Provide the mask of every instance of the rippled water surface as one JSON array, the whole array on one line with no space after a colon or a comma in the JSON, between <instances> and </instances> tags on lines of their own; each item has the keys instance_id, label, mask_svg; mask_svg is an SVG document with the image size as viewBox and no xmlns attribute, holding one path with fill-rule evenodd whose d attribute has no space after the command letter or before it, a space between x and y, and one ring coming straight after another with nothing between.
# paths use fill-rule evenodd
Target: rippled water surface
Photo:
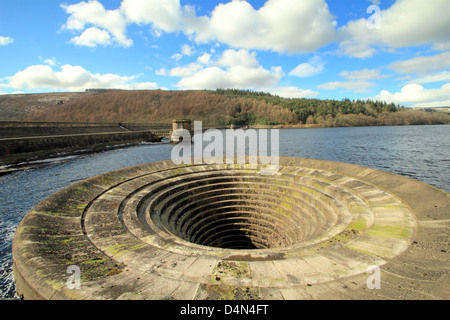
<instances>
[{"instance_id":1,"label":"rippled water surface","mask_svg":"<svg viewBox=\"0 0 450 320\"><path fill-rule=\"evenodd\" d=\"M288 129L280 130L280 156L302 157L344 162L375 168L406 176L432 185L450 193L450 126L407 126L405 127L375 127L312 129ZM170 160L173 146L169 144L144 144L139 146L86 155L66 158L47 166L14 173L0 177L0 298L14 298L14 288L12 276L12 264L11 245L15 229L20 221L31 208L51 194L78 181L96 175L118 169L155 161Z\"/></svg>"}]
</instances>

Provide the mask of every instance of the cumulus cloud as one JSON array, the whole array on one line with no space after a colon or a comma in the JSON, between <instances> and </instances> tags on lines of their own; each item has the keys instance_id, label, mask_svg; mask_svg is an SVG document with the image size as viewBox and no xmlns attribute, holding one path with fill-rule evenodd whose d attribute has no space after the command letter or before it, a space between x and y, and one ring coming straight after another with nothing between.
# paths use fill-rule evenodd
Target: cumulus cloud
<instances>
[{"instance_id":1,"label":"cumulus cloud","mask_svg":"<svg viewBox=\"0 0 450 320\"><path fill-rule=\"evenodd\" d=\"M273 66L269 69L262 67L257 60L256 53L244 49L236 50L230 49L225 51L219 56L213 58L211 54L207 53L200 56L197 61L184 66L183 65L164 72L170 76L181 78L176 86L182 89L209 89L214 90L220 88L254 89L289 98L296 98L313 97L319 94L311 90L306 90L294 87L283 87L278 85L284 74L282 68L277 66Z\"/></svg>"},{"instance_id":2,"label":"cumulus cloud","mask_svg":"<svg viewBox=\"0 0 450 320\"><path fill-rule=\"evenodd\" d=\"M14 40L10 37L8 37L0 36L0 46L5 46L11 44L13 41Z\"/></svg>"},{"instance_id":3,"label":"cumulus cloud","mask_svg":"<svg viewBox=\"0 0 450 320\"><path fill-rule=\"evenodd\" d=\"M261 67L255 68L251 68L243 66L235 66L224 69L213 66L211 67L203 68L188 75L187 74L178 82L177 87L185 89L206 89L229 88L249 89L275 85L279 82L282 76L282 71L280 67L274 67L268 70ZM173 71L170 75L174 75Z\"/></svg>"},{"instance_id":4,"label":"cumulus cloud","mask_svg":"<svg viewBox=\"0 0 450 320\"><path fill-rule=\"evenodd\" d=\"M72 38L71 42L78 46L96 47L98 45L111 45L112 41L110 34L105 30L101 30L95 27L92 27L87 29L79 36Z\"/></svg>"},{"instance_id":5,"label":"cumulus cloud","mask_svg":"<svg viewBox=\"0 0 450 320\"><path fill-rule=\"evenodd\" d=\"M154 34L160 35L164 32L182 32L193 40L199 43L218 41L237 48L270 50L280 52L300 53L314 51L335 40L337 35L335 28L337 24L329 9L325 0L294 1L290 0L269 0L260 8L256 10L245 0L233 0L225 4L218 4L209 16L198 16L194 6L186 5L182 7L179 0L123 0L119 8L115 10L106 10L101 3L96 0L70 5L62 5L63 9L70 15L63 28L71 30L82 31L88 26L108 32L111 36L113 42L126 47L131 45L132 41L126 37L126 27L131 24L146 25L152 25ZM78 39L71 42L82 44L87 43L92 46L98 42ZM106 41L104 33L102 38L104 45Z\"/></svg>"},{"instance_id":6,"label":"cumulus cloud","mask_svg":"<svg viewBox=\"0 0 450 320\"><path fill-rule=\"evenodd\" d=\"M275 85L279 82L283 74L281 67L273 67L269 70L263 68L256 59L256 53L248 51L244 49L238 50L234 50L230 49L223 52L219 58L213 61L210 55L206 56L204 55L199 58L204 63L195 62L186 66L173 68L169 73L170 76L177 77L182 77L176 86L184 89L205 89L232 88L251 89Z\"/></svg>"},{"instance_id":7,"label":"cumulus cloud","mask_svg":"<svg viewBox=\"0 0 450 320\"><path fill-rule=\"evenodd\" d=\"M134 42L126 36L127 25L133 24L144 25L152 25L154 34L159 36L164 32L174 32L183 30L183 20L190 21L189 15L195 14L189 6L181 7L179 0L167 0L163 1L155 0L123 0L119 8L112 10L106 10L103 5L97 0L89 0L70 5L62 4L61 6L69 16L62 28L69 30L83 32L80 36L74 38L70 41L76 45L94 47L97 45L106 45L117 44L124 47L130 47Z\"/></svg>"},{"instance_id":8,"label":"cumulus cloud","mask_svg":"<svg viewBox=\"0 0 450 320\"><path fill-rule=\"evenodd\" d=\"M207 15L200 16L193 5L181 5L180 0L123 0L116 10L106 10L98 0L90 0L74 4L60 6L70 15L62 28L83 33L71 41L75 44L88 46L117 44L126 47L133 45L133 41L127 38L126 29L130 25L150 26L154 35L160 36L164 33L182 32L192 41L199 43L217 42L226 44L234 48L266 50L282 53L302 53L313 52L334 42L339 42L338 54L361 58L371 57L380 49L391 52L399 48L422 45L431 45L434 50L449 50L449 33L448 0L434 0L424 5L422 0L398 0L389 8L380 12L381 28L368 29L369 15L360 19L350 21L338 29L336 19L331 13L326 0L267 0L257 10L246 0L233 0L219 4ZM379 4L379 0L368 0L374 4ZM90 31L85 34L87 28L95 28Z\"/></svg>"},{"instance_id":9,"label":"cumulus cloud","mask_svg":"<svg viewBox=\"0 0 450 320\"><path fill-rule=\"evenodd\" d=\"M101 3L96 0L90 0L87 2L83 1L79 3L71 5L64 4L60 6L70 15L63 27L63 29L78 31L84 31L83 34L73 39L72 42L78 45L96 46L98 44L111 44L113 42L124 47L128 47L132 45L132 40L127 38L126 33L126 20L119 10L106 10ZM93 27L84 30L88 24Z\"/></svg>"},{"instance_id":10,"label":"cumulus cloud","mask_svg":"<svg viewBox=\"0 0 450 320\"><path fill-rule=\"evenodd\" d=\"M183 44L181 48L181 53L177 53L171 56L173 57L170 57L176 60L176 61L180 60L183 56L191 56L193 53L193 47L189 46L191 45Z\"/></svg>"},{"instance_id":11,"label":"cumulus cloud","mask_svg":"<svg viewBox=\"0 0 450 320\"><path fill-rule=\"evenodd\" d=\"M197 58L197 61L201 63L206 65L209 64L211 58L211 54L205 53L203 55Z\"/></svg>"},{"instance_id":12,"label":"cumulus cloud","mask_svg":"<svg viewBox=\"0 0 450 320\"><path fill-rule=\"evenodd\" d=\"M185 44L181 46L183 47L182 48L181 52L183 55L190 56L193 54L193 47L189 46L191 45Z\"/></svg>"},{"instance_id":13,"label":"cumulus cloud","mask_svg":"<svg viewBox=\"0 0 450 320\"><path fill-rule=\"evenodd\" d=\"M406 105L427 107L436 106L450 106L450 83L445 83L441 88L433 89L425 89L422 85L416 84L409 84L403 87L400 92L394 93L390 93L389 91L383 90L380 94L373 98L370 98L373 100L384 101L389 103L392 102L396 104L401 104Z\"/></svg>"},{"instance_id":14,"label":"cumulus cloud","mask_svg":"<svg viewBox=\"0 0 450 320\"><path fill-rule=\"evenodd\" d=\"M219 4L202 24L207 24L207 28L198 29L192 28L195 33L195 39L200 42L211 41L216 41L240 48L269 50L279 52L302 53L316 50L336 39L336 21L329 11L328 5L325 0L296 1L286 0L269 0L260 8L256 10L246 1L234 0L225 4Z\"/></svg>"},{"instance_id":15,"label":"cumulus cloud","mask_svg":"<svg viewBox=\"0 0 450 320\"><path fill-rule=\"evenodd\" d=\"M166 0L162 1L158 0L124 0L121 5L120 10L121 12L129 23L136 23L140 25L147 24L152 24L154 28L162 31L171 32L177 31L181 29L181 26L183 11L179 0Z\"/></svg>"},{"instance_id":16,"label":"cumulus cloud","mask_svg":"<svg viewBox=\"0 0 450 320\"><path fill-rule=\"evenodd\" d=\"M216 63L218 66L225 67L229 67L238 66L250 68L258 68L259 64L256 57L256 52L250 52L246 50L238 50L238 51L230 49L231 50L225 50L220 58Z\"/></svg>"},{"instance_id":17,"label":"cumulus cloud","mask_svg":"<svg viewBox=\"0 0 450 320\"><path fill-rule=\"evenodd\" d=\"M79 66L74 66L67 64L62 66L60 71L55 70L49 65L34 65L23 70L8 78L8 83L1 83L0 87L5 87L19 89L45 89L49 88L55 90L82 91L88 88L109 88L132 89L154 89L158 87L156 83L146 82L141 83L132 81L138 76L123 76L112 74L95 74L90 72Z\"/></svg>"},{"instance_id":18,"label":"cumulus cloud","mask_svg":"<svg viewBox=\"0 0 450 320\"><path fill-rule=\"evenodd\" d=\"M339 32L342 38L338 51L339 54L360 58L367 58L373 56L376 52L378 47L399 48L423 45L432 44L434 48L443 48L443 43L448 43L449 35L449 29L448 0L439 0L429 1L425 6L423 0L397 0L391 7L380 12L381 28L370 30L367 26L367 19L363 18L358 20L351 21L346 25L340 28Z\"/></svg>"},{"instance_id":19,"label":"cumulus cloud","mask_svg":"<svg viewBox=\"0 0 450 320\"><path fill-rule=\"evenodd\" d=\"M320 74L324 69L324 63L320 57L316 56L312 58L306 63L303 63L299 65L290 72L289 75L295 76L303 78L309 77Z\"/></svg>"},{"instance_id":20,"label":"cumulus cloud","mask_svg":"<svg viewBox=\"0 0 450 320\"><path fill-rule=\"evenodd\" d=\"M196 63L190 63L189 65L181 67L176 67L170 70L169 75L173 77L189 77L193 75L203 69L203 68L200 64Z\"/></svg>"}]
</instances>

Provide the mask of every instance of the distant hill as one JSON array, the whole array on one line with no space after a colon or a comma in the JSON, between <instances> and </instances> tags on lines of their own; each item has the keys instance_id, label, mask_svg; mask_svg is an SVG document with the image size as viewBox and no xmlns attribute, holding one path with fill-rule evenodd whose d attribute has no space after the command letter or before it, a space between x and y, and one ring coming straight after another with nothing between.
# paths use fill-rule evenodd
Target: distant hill
<instances>
[{"instance_id":1,"label":"distant hill","mask_svg":"<svg viewBox=\"0 0 450 320\"><path fill-rule=\"evenodd\" d=\"M57 106L82 97L87 97L93 94L92 92L78 92L74 93L51 93L29 94L0 95L0 121L25 121L37 113L50 111Z\"/></svg>"},{"instance_id":2,"label":"distant hill","mask_svg":"<svg viewBox=\"0 0 450 320\"><path fill-rule=\"evenodd\" d=\"M261 92L255 92L247 90L221 89L214 91L178 91L144 90L137 91L90 89L85 92L73 93L56 93L5 95L0 95L0 121L7 121L106 122L170 123L174 118L188 118L194 120L202 120L204 124L221 126L231 124L251 125L324 126L405 125L410 124L450 124L450 116L445 113L406 110L402 107L382 102L341 100L297 99L287 99Z\"/></svg>"}]
</instances>

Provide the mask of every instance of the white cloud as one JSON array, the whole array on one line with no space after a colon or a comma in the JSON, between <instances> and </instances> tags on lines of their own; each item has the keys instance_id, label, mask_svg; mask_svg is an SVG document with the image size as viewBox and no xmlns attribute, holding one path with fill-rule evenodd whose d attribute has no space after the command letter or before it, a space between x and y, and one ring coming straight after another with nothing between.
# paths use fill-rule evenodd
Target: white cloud
<instances>
[{"instance_id":1,"label":"white cloud","mask_svg":"<svg viewBox=\"0 0 450 320\"><path fill-rule=\"evenodd\" d=\"M303 63L299 65L290 72L289 75L295 76L303 78L309 77L320 74L324 69L324 63L320 57L316 56L312 58L306 63Z\"/></svg>"},{"instance_id":2,"label":"white cloud","mask_svg":"<svg viewBox=\"0 0 450 320\"><path fill-rule=\"evenodd\" d=\"M181 48L181 53L177 53L171 56L171 58L177 60L175 61L179 61L183 56L191 56L193 53L193 47L189 46L191 45L184 44Z\"/></svg>"},{"instance_id":3,"label":"white cloud","mask_svg":"<svg viewBox=\"0 0 450 320\"><path fill-rule=\"evenodd\" d=\"M449 41L449 27L448 0L437 0L429 1L425 6L423 0L397 0L391 7L386 10L381 11L381 28L370 30L367 26L367 19L363 18L358 20L351 21L346 25L338 30L343 38L338 51L341 54L361 58L368 58L377 52L376 48L380 47L399 48L431 44L435 48L443 48L443 44Z\"/></svg>"},{"instance_id":4,"label":"white cloud","mask_svg":"<svg viewBox=\"0 0 450 320\"><path fill-rule=\"evenodd\" d=\"M437 71L441 71L450 68L450 51L432 56L421 56L406 60L394 62L387 67L401 74L414 74L425 75Z\"/></svg>"},{"instance_id":5,"label":"white cloud","mask_svg":"<svg viewBox=\"0 0 450 320\"><path fill-rule=\"evenodd\" d=\"M76 91L82 91L88 88L107 88L130 89L154 89L158 87L156 83L146 82L140 83L132 81L138 76L123 76L112 74L94 74L86 70L80 66L74 66L66 64L62 66L60 71L55 71L50 65L33 65L22 71L17 72L16 74L8 78L8 83L0 84L1 87L20 89L46 89Z\"/></svg>"},{"instance_id":6,"label":"white cloud","mask_svg":"<svg viewBox=\"0 0 450 320\"><path fill-rule=\"evenodd\" d=\"M249 89L270 86L278 83L282 76L282 71L280 67L273 67L270 71L261 67L255 68L251 68L239 66L226 68L225 70L217 67L209 67L198 71L189 76L183 77L176 86L186 89L206 89L229 88Z\"/></svg>"},{"instance_id":7,"label":"white cloud","mask_svg":"<svg viewBox=\"0 0 450 320\"><path fill-rule=\"evenodd\" d=\"M140 25L147 24L152 24L153 27L161 31L172 32L179 31L181 28L180 22L181 23L183 12L179 0L166 0L162 1L158 0L124 0L121 5L120 10L126 18L129 23L136 23Z\"/></svg>"},{"instance_id":8,"label":"white cloud","mask_svg":"<svg viewBox=\"0 0 450 320\"><path fill-rule=\"evenodd\" d=\"M206 53L201 56L197 58L197 61L201 63L206 65L210 63L211 55L211 54Z\"/></svg>"},{"instance_id":9,"label":"white cloud","mask_svg":"<svg viewBox=\"0 0 450 320\"><path fill-rule=\"evenodd\" d=\"M80 46L95 47L100 44L101 45L109 45L113 42L108 32L104 30L101 30L95 27L92 27L85 30L80 36L75 37L70 41L74 44Z\"/></svg>"},{"instance_id":10,"label":"white cloud","mask_svg":"<svg viewBox=\"0 0 450 320\"><path fill-rule=\"evenodd\" d=\"M0 36L0 46L5 46L11 44L13 41L14 40L10 37L6 37Z\"/></svg>"},{"instance_id":11,"label":"white cloud","mask_svg":"<svg viewBox=\"0 0 450 320\"><path fill-rule=\"evenodd\" d=\"M225 50L222 55L220 59L215 63L219 66L224 67L228 67L239 66L251 68L256 68L260 65L256 58L256 52L250 52L243 49L239 50L235 50L229 49L231 50Z\"/></svg>"},{"instance_id":12,"label":"white cloud","mask_svg":"<svg viewBox=\"0 0 450 320\"><path fill-rule=\"evenodd\" d=\"M96 0L89 0L89 2L85 2L83 1L77 4L69 5L61 5L62 8L70 15L65 25L63 25L63 29L81 31L85 29L86 25L91 25L94 27L84 31L82 35L71 40L76 44L81 45L95 46L97 44L110 44L111 41L109 34L112 34L112 40L119 45L124 47L128 47L132 45L132 40L128 39L126 35L126 20L119 10L106 10L101 3ZM97 38L100 42L96 42ZM108 38L106 35L108 32Z\"/></svg>"},{"instance_id":13,"label":"white cloud","mask_svg":"<svg viewBox=\"0 0 450 320\"><path fill-rule=\"evenodd\" d=\"M91 0L61 7L70 15L63 27L70 30L83 31L87 25L110 32L114 42L126 47L131 45L132 41L125 36L126 26L131 24L146 25L151 25L153 34L159 36L164 32L182 32L191 39L199 43L218 41L237 48L271 50L271 51L297 53L314 51L335 40L337 34L335 28L337 23L331 14L325 0L294 1L290 0L268 0L260 9L256 10L245 0L233 0L225 4L220 4L215 7L210 16L198 16L194 6L186 5L182 7L179 0L123 0L120 7L115 10L106 10L98 0Z\"/></svg>"},{"instance_id":14,"label":"white cloud","mask_svg":"<svg viewBox=\"0 0 450 320\"><path fill-rule=\"evenodd\" d=\"M317 96L319 93L311 90L307 90L294 87L284 87L278 85L284 73L281 67L271 67L270 70L262 67L257 60L256 53L243 49L237 50L229 49L213 59L211 54L206 53L197 58L197 61L184 66L174 68L169 71L164 70L169 76L181 78L176 86L182 89L209 89L214 90L218 88L226 88L253 89L266 92L283 97L290 98L301 98Z\"/></svg>"},{"instance_id":15,"label":"white cloud","mask_svg":"<svg viewBox=\"0 0 450 320\"><path fill-rule=\"evenodd\" d=\"M169 75L173 77L189 77L200 71L203 67L199 64L195 63L192 63L188 65L183 67L177 67L170 70Z\"/></svg>"},{"instance_id":16,"label":"white cloud","mask_svg":"<svg viewBox=\"0 0 450 320\"><path fill-rule=\"evenodd\" d=\"M234 50L230 49L223 52L221 56L212 62L210 55L206 56L204 55L199 58L203 63L192 63L186 66L173 68L169 73L170 76L177 77L182 77L176 86L184 89L206 89L229 88L253 89L264 87L271 87L278 84L283 74L281 67L273 67L269 70L263 68L258 62L256 58L256 54L243 49L239 50Z\"/></svg>"},{"instance_id":17,"label":"white cloud","mask_svg":"<svg viewBox=\"0 0 450 320\"><path fill-rule=\"evenodd\" d=\"M328 6L325 0L296 1L286 0L268 0L260 9L256 10L246 1L234 0L225 4L219 4L213 11L210 17L203 23L208 25L200 29L193 28L195 32L195 39L200 42L211 41L218 41L239 48L269 50L279 52L302 53L316 50L336 39L335 22L334 17L330 14Z\"/></svg>"},{"instance_id":18,"label":"white cloud","mask_svg":"<svg viewBox=\"0 0 450 320\"><path fill-rule=\"evenodd\" d=\"M237 48L270 50L280 52L307 52L316 50L336 39L336 24L335 19L331 14L325 0L294 1L290 0L268 0L260 9L256 10L247 1L236 0L223 4L219 4L215 7L210 16L198 16L194 6L187 5L181 6L179 0L124 0L119 10L125 18L128 23L151 24L158 34L162 32L174 32L181 31L192 39L200 43L218 41Z\"/></svg>"},{"instance_id":19,"label":"white cloud","mask_svg":"<svg viewBox=\"0 0 450 320\"><path fill-rule=\"evenodd\" d=\"M218 4L209 15L199 16L193 5L181 5L179 0L123 0L117 10L106 10L98 0L90 0L71 5L61 5L69 16L63 28L83 33L71 41L76 44L89 46L117 44L126 47L132 46L133 41L126 36L126 27L132 24L151 25L151 32L158 37L165 33L183 32L192 41L199 43L216 42L226 44L233 48L266 50L282 53L300 53L313 52L336 41L340 41L337 53L360 58L372 57L379 49L390 52L399 48L422 45L431 45L434 50L449 50L449 31L448 0L433 0L423 6L423 0L398 0L388 9L381 11L381 28L370 30L367 26L368 15L363 18L351 21L336 31L337 23L328 6L326 0L267 0L259 9L255 9L247 0L234 0ZM299 74L308 73L308 64L300 67ZM188 50L173 56L176 60L182 55L189 55ZM378 4L379 0L368 0L374 4ZM85 34L89 27L96 28Z\"/></svg>"},{"instance_id":20,"label":"white cloud","mask_svg":"<svg viewBox=\"0 0 450 320\"><path fill-rule=\"evenodd\" d=\"M450 83L448 83L437 89L425 89L422 85L416 84L409 84L403 87L400 92L394 93L390 93L389 91L383 90L380 94L373 98L370 98L373 100L384 101L389 103L392 102L396 104L410 105L415 106L446 106L450 105Z\"/></svg>"},{"instance_id":21,"label":"white cloud","mask_svg":"<svg viewBox=\"0 0 450 320\"><path fill-rule=\"evenodd\" d=\"M181 53L184 55L189 56L191 56L193 53L193 49L190 45L184 44L182 47Z\"/></svg>"}]
</instances>

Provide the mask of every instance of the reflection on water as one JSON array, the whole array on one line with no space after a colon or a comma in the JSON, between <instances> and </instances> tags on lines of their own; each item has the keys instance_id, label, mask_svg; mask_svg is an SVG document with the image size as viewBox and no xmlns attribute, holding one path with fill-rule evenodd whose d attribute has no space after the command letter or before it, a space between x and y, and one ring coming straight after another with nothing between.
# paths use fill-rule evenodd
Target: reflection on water
<instances>
[{"instance_id":1,"label":"reflection on water","mask_svg":"<svg viewBox=\"0 0 450 320\"><path fill-rule=\"evenodd\" d=\"M350 163L379 169L406 176L432 185L450 193L449 171L450 167L450 126L410 126L406 127L375 127L312 129L280 129L280 156L303 157ZM51 194L82 179L121 168L157 161L170 160L172 144L144 144L139 146L62 159L55 163L44 167L18 172L0 177L0 298L14 297L14 291L12 277L11 244L16 226L30 209ZM204 147L210 143L205 141Z\"/></svg>"}]
</instances>

